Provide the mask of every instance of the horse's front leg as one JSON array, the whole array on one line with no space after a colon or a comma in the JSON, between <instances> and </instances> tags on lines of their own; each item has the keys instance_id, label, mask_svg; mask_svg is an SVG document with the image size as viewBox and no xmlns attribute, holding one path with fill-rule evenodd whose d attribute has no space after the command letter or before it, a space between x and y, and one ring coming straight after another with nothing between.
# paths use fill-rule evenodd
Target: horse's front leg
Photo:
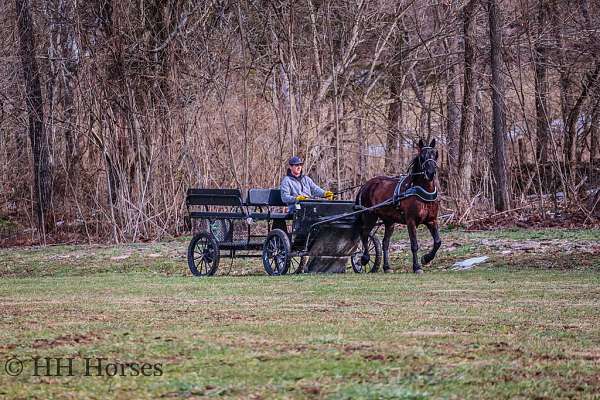
<instances>
[{"instance_id":1,"label":"horse's front leg","mask_svg":"<svg viewBox=\"0 0 600 400\"><path fill-rule=\"evenodd\" d=\"M424 255L421 259L422 264L425 265L432 261L436 254L442 243L439 233L439 227L436 221L425 223L433 239L433 247L430 252Z\"/></svg>"},{"instance_id":2,"label":"horse's front leg","mask_svg":"<svg viewBox=\"0 0 600 400\"><path fill-rule=\"evenodd\" d=\"M382 243L383 249L383 272L390 273L394 271L390 268L389 255L389 249L390 241L394 231L394 223L385 223L385 231Z\"/></svg>"},{"instance_id":3,"label":"horse's front leg","mask_svg":"<svg viewBox=\"0 0 600 400\"><path fill-rule=\"evenodd\" d=\"M422 274L423 270L419 264L418 255L418 249L417 228L416 224L414 220L407 220L407 227L411 244L411 248L413 263L413 272L417 274Z\"/></svg>"}]
</instances>

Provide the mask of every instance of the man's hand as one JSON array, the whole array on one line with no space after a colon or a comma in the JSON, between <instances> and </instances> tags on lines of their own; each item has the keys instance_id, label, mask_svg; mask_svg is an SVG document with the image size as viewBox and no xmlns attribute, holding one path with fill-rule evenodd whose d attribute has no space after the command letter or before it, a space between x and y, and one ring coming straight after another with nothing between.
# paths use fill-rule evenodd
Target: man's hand
<instances>
[{"instance_id":1,"label":"man's hand","mask_svg":"<svg viewBox=\"0 0 600 400\"><path fill-rule=\"evenodd\" d=\"M325 191L324 196L327 200L333 200L334 194L333 192L329 191Z\"/></svg>"},{"instance_id":2,"label":"man's hand","mask_svg":"<svg viewBox=\"0 0 600 400\"><path fill-rule=\"evenodd\" d=\"M299 195L295 197L296 201L301 201L308 200L311 198L305 195Z\"/></svg>"}]
</instances>

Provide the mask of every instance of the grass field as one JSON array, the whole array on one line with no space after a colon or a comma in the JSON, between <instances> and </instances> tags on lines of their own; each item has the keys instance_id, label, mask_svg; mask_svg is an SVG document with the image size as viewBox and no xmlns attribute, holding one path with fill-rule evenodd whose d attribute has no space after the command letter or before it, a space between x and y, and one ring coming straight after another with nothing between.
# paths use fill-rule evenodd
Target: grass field
<instances>
[{"instance_id":1,"label":"grass field","mask_svg":"<svg viewBox=\"0 0 600 400\"><path fill-rule=\"evenodd\" d=\"M412 399L431 398L600 398L600 234L599 230L565 231L558 230L530 231L519 230L490 232L444 231L444 245L438 257L422 277L406 273L410 268L404 231L394 239L394 274L266 277L257 262L222 263L221 268L244 276L190 277L185 262L186 239L162 243L110 246L62 246L0 250L0 398L250 398ZM35 357L73 358L72 376L33 376ZM127 366L124 375L85 376L85 358ZM490 261L467 272L448 269L454 261L477 255L490 255ZM131 364L149 364L149 376L131 376ZM7 374L16 372L14 357L22 362L23 370L17 377Z\"/></svg>"}]
</instances>

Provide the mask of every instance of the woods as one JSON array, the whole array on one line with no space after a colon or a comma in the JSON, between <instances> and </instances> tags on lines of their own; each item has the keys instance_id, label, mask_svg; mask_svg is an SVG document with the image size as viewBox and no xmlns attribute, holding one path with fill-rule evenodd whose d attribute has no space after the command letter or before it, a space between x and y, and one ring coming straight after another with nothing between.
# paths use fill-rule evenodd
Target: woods
<instances>
[{"instance_id":1,"label":"woods","mask_svg":"<svg viewBox=\"0 0 600 400\"><path fill-rule=\"evenodd\" d=\"M290 154L303 155L308 173L323 186L334 191L358 184L377 174L397 175L405 171L419 139L436 139L440 150L439 183L443 196L441 211L447 222L463 223L471 217L529 205L542 215L559 207L571 207L595 221L588 199L600 185L600 5L597 1L479 0L444 2L337 0L266 1L254 0L167 1L62 0L17 0L0 4L3 34L0 38L0 217L33 229L40 240L47 232L65 231L116 242L150 239L186 232L184 198L187 187L277 187Z\"/></svg>"}]
</instances>

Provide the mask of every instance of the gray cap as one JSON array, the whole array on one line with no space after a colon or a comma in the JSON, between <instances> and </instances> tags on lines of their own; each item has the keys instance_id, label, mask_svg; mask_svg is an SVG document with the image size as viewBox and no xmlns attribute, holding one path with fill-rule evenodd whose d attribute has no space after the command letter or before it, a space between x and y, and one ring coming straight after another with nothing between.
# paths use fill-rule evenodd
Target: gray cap
<instances>
[{"instance_id":1,"label":"gray cap","mask_svg":"<svg viewBox=\"0 0 600 400\"><path fill-rule=\"evenodd\" d=\"M288 162L289 165L300 165L304 164L304 163L303 159L297 156L294 156L290 158Z\"/></svg>"}]
</instances>

